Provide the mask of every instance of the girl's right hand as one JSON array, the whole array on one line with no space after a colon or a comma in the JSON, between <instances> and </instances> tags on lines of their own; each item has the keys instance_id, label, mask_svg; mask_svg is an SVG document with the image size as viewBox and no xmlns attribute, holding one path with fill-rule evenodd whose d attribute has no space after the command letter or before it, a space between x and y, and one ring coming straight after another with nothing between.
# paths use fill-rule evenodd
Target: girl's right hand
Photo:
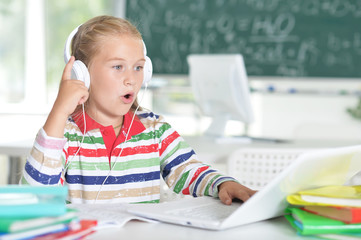
<instances>
[{"instance_id":1,"label":"girl's right hand","mask_svg":"<svg viewBox=\"0 0 361 240\"><path fill-rule=\"evenodd\" d=\"M78 105L85 103L89 96L89 92L83 81L71 79L71 71L75 58L72 56L69 61L65 66L60 85L58 95L56 99L52 109L43 127L48 136L62 138L64 133L64 130L67 118L73 113Z\"/></svg>"},{"instance_id":2,"label":"girl's right hand","mask_svg":"<svg viewBox=\"0 0 361 240\"><path fill-rule=\"evenodd\" d=\"M66 65L64 69L59 89L58 95L53 108L65 115L67 117L72 114L78 105L85 103L89 96L89 92L83 81L78 80L74 79L71 79L71 70L75 60L74 56L72 56L69 61Z\"/></svg>"}]
</instances>

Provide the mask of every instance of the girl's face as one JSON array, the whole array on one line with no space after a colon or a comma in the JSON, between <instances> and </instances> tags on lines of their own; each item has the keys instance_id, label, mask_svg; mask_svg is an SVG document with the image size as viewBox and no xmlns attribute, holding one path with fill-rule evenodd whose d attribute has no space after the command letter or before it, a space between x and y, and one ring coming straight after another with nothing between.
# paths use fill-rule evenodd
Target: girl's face
<instances>
[{"instance_id":1,"label":"girl's face","mask_svg":"<svg viewBox=\"0 0 361 240\"><path fill-rule=\"evenodd\" d=\"M95 117L97 121L103 124L112 119L117 119L127 113L135 100L143 81L144 74L143 69L145 62L143 50L143 45L142 40L126 35L111 37L107 38L100 43L100 48L89 64L90 82L90 94L88 106L88 110L92 117Z\"/></svg>"}]
</instances>

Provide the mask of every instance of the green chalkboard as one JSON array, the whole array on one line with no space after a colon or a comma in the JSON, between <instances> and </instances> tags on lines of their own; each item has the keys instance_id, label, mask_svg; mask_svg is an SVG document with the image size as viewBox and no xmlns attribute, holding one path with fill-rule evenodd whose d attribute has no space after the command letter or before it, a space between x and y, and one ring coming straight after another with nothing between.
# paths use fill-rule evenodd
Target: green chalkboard
<instances>
[{"instance_id":1,"label":"green chalkboard","mask_svg":"<svg viewBox=\"0 0 361 240\"><path fill-rule=\"evenodd\" d=\"M136 25L143 35L148 51L148 55L152 60L155 73L174 74L188 74L187 55L193 53L241 53L244 58L248 75L269 76L296 76L361 78L361 0L128 0L126 6L126 16Z\"/></svg>"}]
</instances>

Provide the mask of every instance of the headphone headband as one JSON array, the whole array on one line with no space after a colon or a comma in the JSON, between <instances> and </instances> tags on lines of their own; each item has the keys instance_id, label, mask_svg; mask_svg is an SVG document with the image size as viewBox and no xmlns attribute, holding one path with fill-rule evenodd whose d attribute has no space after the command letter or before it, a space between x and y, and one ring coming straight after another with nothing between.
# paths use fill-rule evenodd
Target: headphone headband
<instances>
[{"instance_id":1,"label":"headphone headband","mask_svg":"<svg viewBox=\"0 0 361 240\"><path fill-rule=\"evenodd\" d=\"M64 60L66 64L69 60L71 56L70 51L70 46L73 38L78 31L78 30L81 25L80 25L74 29L69 35L66 41L64 48Z\"/></svg>"}]
</instances>

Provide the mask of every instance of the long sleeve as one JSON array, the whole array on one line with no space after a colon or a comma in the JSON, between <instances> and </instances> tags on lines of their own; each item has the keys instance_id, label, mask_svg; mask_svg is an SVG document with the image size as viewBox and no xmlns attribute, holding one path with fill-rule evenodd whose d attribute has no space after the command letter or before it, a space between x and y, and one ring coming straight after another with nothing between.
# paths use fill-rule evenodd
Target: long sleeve
<instances>
[{"instance_id":1,"label":"long sleeve","mask_svg":"<svg viewBox=\"0 0 361 240\"><path fill-rule=\"evenodd\" d=\"M198 160L196 153L194 151L177 132L173 130L169 124L163 124L161 128L159 129L161 134L160 153L161 167L162 176L169 187L176 193L182 193L186 195L191 195L195 197L206 195L216 197L218 197L218 186L225 181L236 181L234 178L228 177L216 170Z\"/></svg>"},{"instance_id":2,"label":"long sleeve","mask_svg":"<svg viewBox=\"0 0 361 240\"><path fill-rule=\"evenodd\" d=\"M37 135L32 149L29 156L27 158L22 178L20 182L21 184L42 185L55 185L59 184L60 179L63 167L62 166L62 156L64 147L67 141L67 138L55 138L47 136L46 132L42 129L40 129Z\"/></svg>"}]
</instances>

